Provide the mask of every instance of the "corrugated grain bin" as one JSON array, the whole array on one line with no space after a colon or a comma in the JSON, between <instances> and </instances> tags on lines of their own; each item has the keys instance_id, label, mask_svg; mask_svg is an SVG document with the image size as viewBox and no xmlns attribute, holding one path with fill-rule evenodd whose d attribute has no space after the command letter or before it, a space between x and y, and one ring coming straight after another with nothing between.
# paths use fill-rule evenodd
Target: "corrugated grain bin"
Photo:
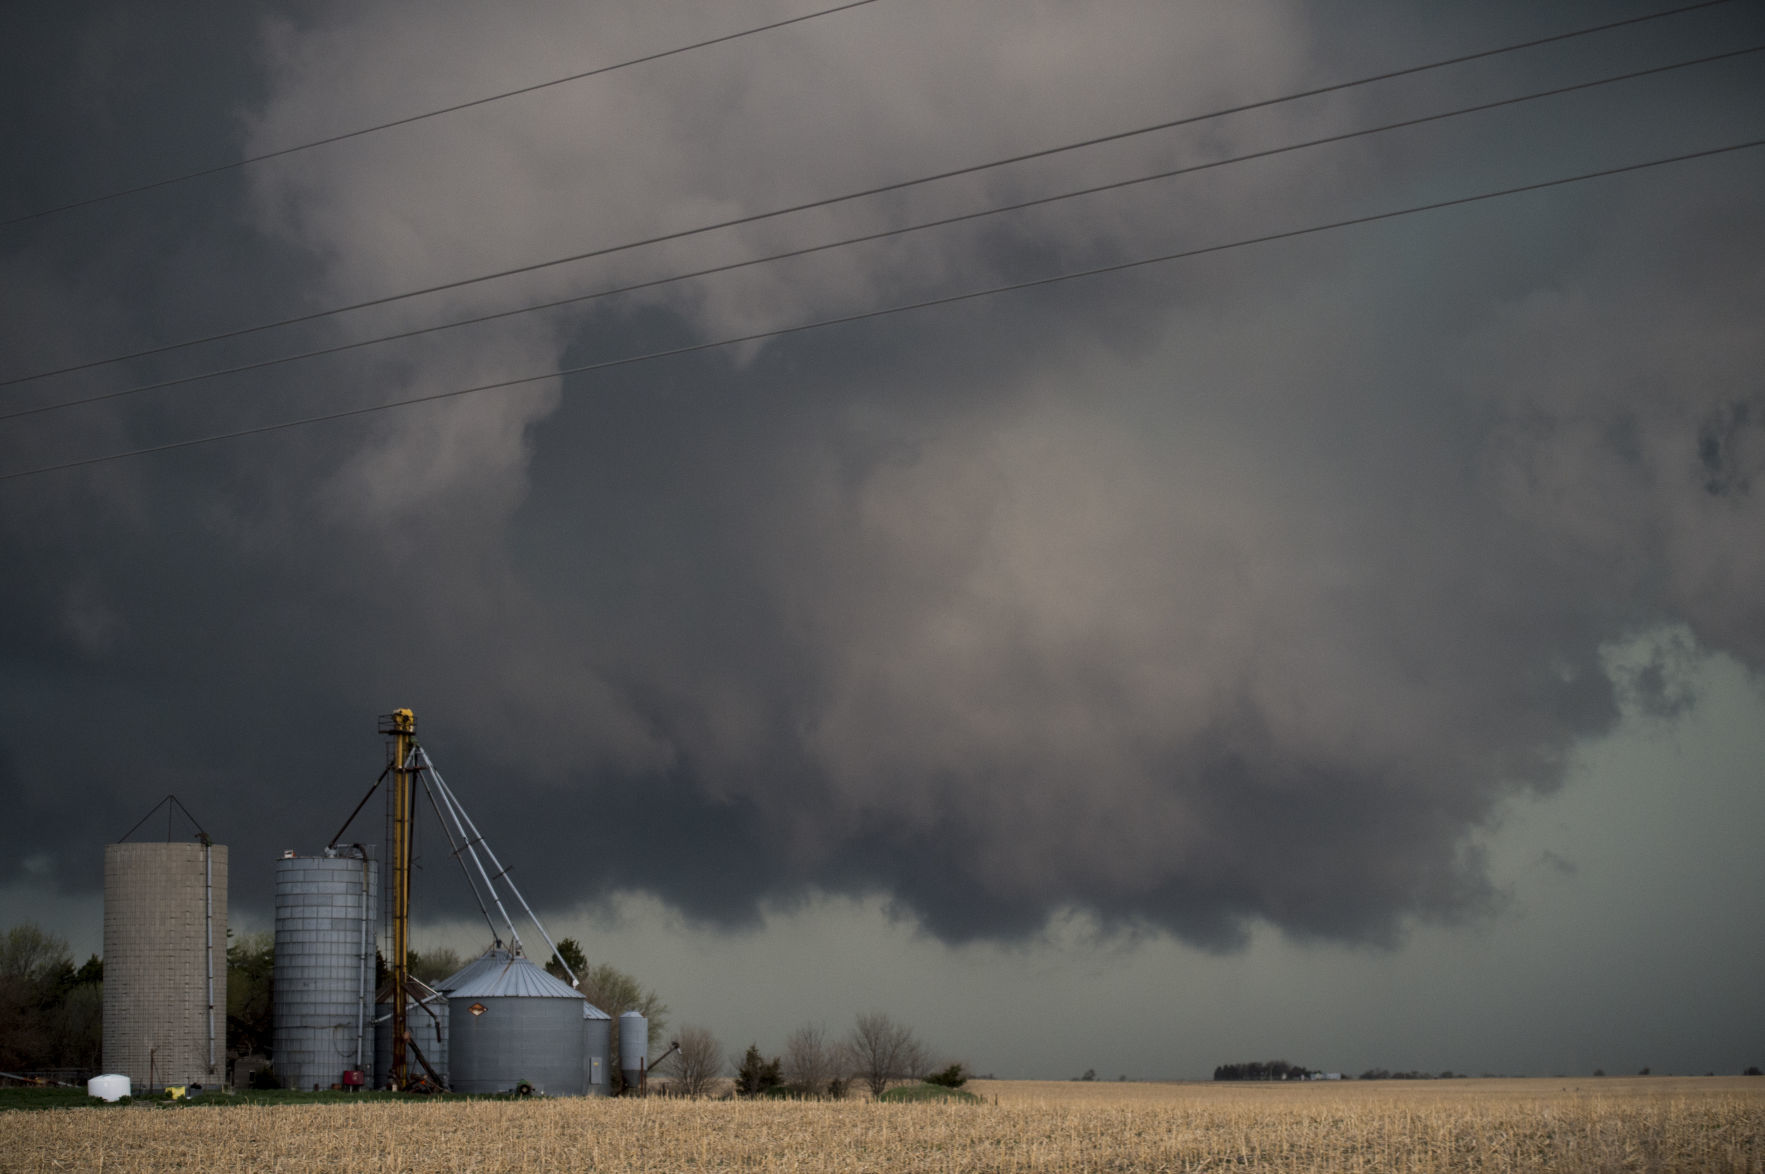
<instances>
[{"instance_id":1,"label":"corrugated grain bin","mask_svg":"<svg viewBox=\"0 0 1765 1174\"><path fill-rule=\"evenodd\" d=\"M626 1088L635 1090L641 1086L647 1062L648 1034L647 1020L640 1012L628 1011L619 1016L619 1046L621 1074Z\"/></svg>"},{"instance_id":2,"label":"corrugated grain bin","mask_svg":"<svg viewBox=\"0 0 1765 1174\"><path fill-rule=\"evenodd\" d=\"M341 1080L345 1069L375 1070L373 1016L378 880L378 864L362 855L287 856L275 862L275 949L273 1001L274 1073L285 1087L300 1089L327 1088Z\"/></svg>"},{"instance_id":3,"label":"corrugated grain bin","mask_svg":"<svg viewBox=\"0 0 1765 1174\"><path fill-rule=\"evenodd\" d=\"M583 1007L584 1061L584 1075L587 1095L607 1096L610 1090L611 1058L610 1054L612 1021L608 1014L584 1000Z\"/></svg>"},{"instance_id":4,"label":"corrugated grain bin","mask_svg":"<svg viewBox=\"0 0 1765 1174\"><path fill-rule=\"evenodd\" d=\"M144 1091L180 1084L218 1085L225 1082L226 1002L227 847L196 842L137 842L106 845L104 881L102 1059L110 1074L128 1076L133 1087Z\"/></svg>"},{"instance_id":5,"label":"corrugated grain bin","mask_svg":"<svg viewBox=\"0 0 1765 1174\"><path fill-rule=\"evenodd\" d=\"M484 1093L508 1091L525 1081L537 1092L551 1096L584 1095L587 1090L582 994L527 959L495 948L438 985L449 997L449 1073L455 1092Z\"/></svg>"}]
</instances>

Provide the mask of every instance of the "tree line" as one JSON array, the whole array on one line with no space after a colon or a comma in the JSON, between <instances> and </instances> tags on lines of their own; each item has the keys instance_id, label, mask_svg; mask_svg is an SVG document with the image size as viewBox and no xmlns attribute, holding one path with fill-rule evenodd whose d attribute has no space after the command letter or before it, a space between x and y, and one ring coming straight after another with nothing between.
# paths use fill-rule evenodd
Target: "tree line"
<instances>
[{"instance_id":1,"label":"tree line","mask_svg":"<svg viewBox=\"0 0 1765 1174\"><path fill-rule=\"evenodd\" d=\"M858 1087L879 1098L893 1083L923 1081L957 1089L969 1078L964 1064L935 1060L910 1029L881 1011L858 1015L844 1036L832 1037L823 1024L806 1024L790 1033L782 1053L769 1058L752 1042L739 1059L727 1055L713 1033L700 1026L687 1026L678 1035L679 1050L667 1061L667 1092L699 1098L721 1092L725 1075L733 1078L728 1092L735 1097L789 1097L805 1099L841 1099Z\"/></svg>"},{"instance_id":2,"label":"tree line","mask_svg":"<svg viewBox=\"0 0 1765 1174\"><path fill-rule=\"evenodd\" d=\"M1304 1080L1316 1074L1316 1070L1300 1065L1294 1065L1284 1060L1252 1061L1217 1066L1213 1072L1213 1080L1218 1081L1251 1081Z\"/></svg>"},{"instance_id":3,"label":"tree line","mask_svg":"<svg viewBox=\"0 0 1765 1174\"><path fill-rule=\"evenodd\" d=\"M1266 1081L1311 1079L1323 1075L1319 1070L1289 1063L1283 1060L1244 1062L1217 1066L1212 1074L1215 1081ZM1465 1074L1446 1070L1437 1074L1418 1071L1393 1071L1382 1068L1370 1068L1354 1079L1367 1080L1417 1080L1462 1078Z\"/></svg>"}]
</instances>

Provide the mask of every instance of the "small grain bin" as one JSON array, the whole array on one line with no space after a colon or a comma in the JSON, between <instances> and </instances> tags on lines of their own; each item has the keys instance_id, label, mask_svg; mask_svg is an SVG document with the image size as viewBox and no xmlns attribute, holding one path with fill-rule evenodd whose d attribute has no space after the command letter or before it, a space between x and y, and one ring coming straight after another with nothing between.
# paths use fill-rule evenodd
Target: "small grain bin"
<instances>
[{"instance_id":1,"label":"small grain bin","mask_svg":"<svg viewBox=\"0 0 1765 1174\"><path fill-rule=\"evenodd\" d=\"M646 1017L635 1011L627 1011L619 1017L619 1048L621 1075L626 1091L636 1093L644 1087L644 1077L647 1064L648 1026Z\"/></svg>"},{"instance_id":2,"label":"small grain bin","mask_svg":"<svg viewBox=\"0 0 1765 1174\"><path fill-rule=\"evenodd\" d=\"M605 1096L609 1094L612 1059L610 1054L612 1019L607 1013L594 1006L585 999L583 1003L584 1075L587 1096Z\"/></svg>"},{"instance_id":3,"label":"small grain bin","mask_svg":"<svg viewBox=\"0 0 1765 1174\"><path fill-rule=\"evenodd\" d=\"M508 1091L525 1081L536 1092L551 1096L584 1095L587 1089L583 995L527 959L500 948L494 948L440 984L449 1004L449 1073L453 1090L464 1093L490 1093Z\"/></svg>"}]
</instances>

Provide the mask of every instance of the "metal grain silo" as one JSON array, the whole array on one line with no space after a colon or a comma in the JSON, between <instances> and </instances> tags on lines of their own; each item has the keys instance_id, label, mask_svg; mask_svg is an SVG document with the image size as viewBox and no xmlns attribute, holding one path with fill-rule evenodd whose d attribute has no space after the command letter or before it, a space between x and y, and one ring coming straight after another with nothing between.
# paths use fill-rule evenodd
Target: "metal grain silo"
<instances>
[{"instance_id":1,"label":"metal grain silo","mask_svg":"<svg viewBox=\"0 0 1765 1174\"><path fill-rule=\"evenodd\" d=\"M407 1022L411 1040L445 1087L449 1087L448 1050L448 1026L449 1008L444 994L439 991L420 999L407 995ZM392 1006L390 1002L379 1002L375 1007L373 1085L378 1088L386 1088L390 1080L392 1060ZM413 1055L408 1061L413 1076L426 1073L420 1061Z\"/></svg>"},{"instance_id":2,"label":"metal grain silo","mask_svg":"<svg viewBox=\"0 0 1765 1174\"><path fill-rule=\"evenodd\" d=\"M371 1022L375 976L375 937L378 885L378 865L357 847L348 853L303 858L288 852L275 866L275 952L273 1000L274 1072L286 1088L329 1088L348 1069L374 1070L374 1035Z\"/></svg>"},{"instance_id":3,"label":"metal grain silo","mask_svg":"<svg viewBox=\"0 0 1765 1174\"><path fill-rule=\"evenodd\" d=\"M629 1011L620 1015L618 1041L621 1075L626 1089L634 1092L643 1088L647 1063L648 1029L647 1019L639 1012Z\"/></svg>"},{"instance_id":4,"label":"metal grain silo","mask_svg":"<svg viewBox=\"0 0 1765 1174\"><path fill-rule=\"evenodd\" d=\"M508 1091L524 1081L540 1093L553 1096L586 1094L583 995L530 961L498 947L437 985L449 996L449 1072L454 1092L485 1093Z\"/></svg>"},{"instance_id":5,"label":"metal grain silo","mask_svg":"<svg viewBox=\"0 0 1765 1174\"><path fill-rule=\"evenodd\" d=\"M612 1019L607 1013L594 1006L585 999L583 1003L584 1069L585 1090L588 1095L604 1096L609 1094L612 1059L610 1052Z\"/></svg>"},{"instance_id":6,"label":"metal grain silo","mask_svg":"<svg viewBox=\"0 0 1765 1174\"><path fill-rule=\"evenodd\" d=\"M227 847L205 843L139 842L106 845L104 882L102 1057L106 1071L127 1076L136 1089L151 1090L174 1084L218 1085L225 1082L226 1020Z\"/></svg>"}]
</instances>

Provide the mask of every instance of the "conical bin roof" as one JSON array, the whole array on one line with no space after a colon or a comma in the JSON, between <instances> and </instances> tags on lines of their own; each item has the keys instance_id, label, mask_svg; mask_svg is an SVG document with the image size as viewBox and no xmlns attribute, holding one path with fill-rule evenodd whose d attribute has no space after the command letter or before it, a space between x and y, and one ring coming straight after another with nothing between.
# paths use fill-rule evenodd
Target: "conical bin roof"
<instances>
[{"instance_id":1,"label":"conical bin roof","mask_svg":"<svg viewBox=\"0 0 1765 1174\"><path fill-rule=\"evenodd\" d=\"M551 975L527 958L516 956L506 949L493 948L435 986L450 998L569 998L587 1001L579 991Z\"/></svg>"}]
</instances>

